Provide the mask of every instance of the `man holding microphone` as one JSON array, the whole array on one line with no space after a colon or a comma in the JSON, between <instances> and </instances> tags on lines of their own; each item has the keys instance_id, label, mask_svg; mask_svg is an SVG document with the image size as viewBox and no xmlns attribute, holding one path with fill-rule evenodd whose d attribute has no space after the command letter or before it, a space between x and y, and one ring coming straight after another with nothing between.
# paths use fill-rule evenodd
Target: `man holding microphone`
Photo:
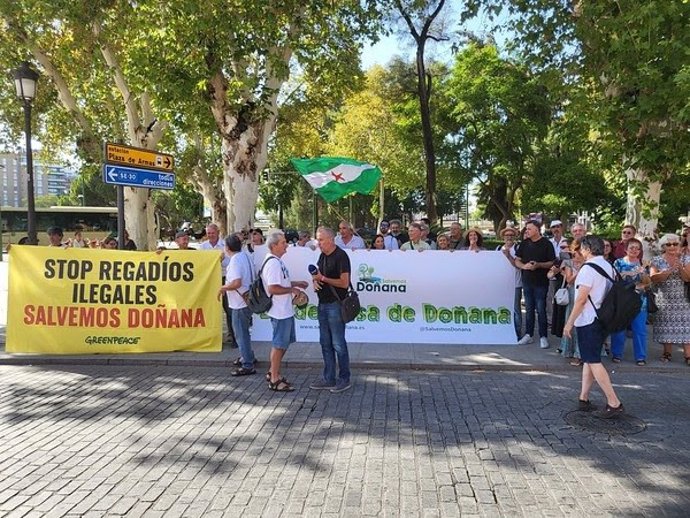
<instances>
[{"instance_id":1,"label":"man holding microphone","mask_svg":"<svg viewBox=\"0 0 690 518\"><path fill-rule=\"evenodd\" d=\"M342 318L340 301L346 297L350 283L351 264L347 253L335 244L335 232L329 228L319 227L316 236L321 252L316 266L310 265L309 270L312 275L315 290L319 300L318 313L320 336L320 341L324 363L323 375L321 379L311 384L309 388L317 390L329 390L333 393L343 392L351 388L348 347L345 338L345 323ZM336 364L338 369L336 380Z\"/></svg>"}]
</instances>

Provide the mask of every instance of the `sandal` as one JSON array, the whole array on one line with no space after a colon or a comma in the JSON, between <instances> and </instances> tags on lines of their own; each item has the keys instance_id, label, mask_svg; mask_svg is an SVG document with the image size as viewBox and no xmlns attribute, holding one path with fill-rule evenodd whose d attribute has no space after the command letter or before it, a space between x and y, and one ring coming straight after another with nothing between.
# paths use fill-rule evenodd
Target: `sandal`
<instances>
[{"instance_id":1,"label":"sandal","mask_svg":"<svg viewBox=\"0 0 690 518\"><path fill-rule=\"evenodd\" d=\"M265 376L266 381L270 383L271 381L271 373L272 372L268 371Z\"/></svg>"},{"instance_id":2,"label":"sandal","mask_svg":"<svg viewBox=\"0 0 690 518\"><path fill-rule=\"evenodd\" d=\"M665 363L671 361L672 357L671 353L669 353L665 352L665 354L664 352L660 358L660 361Z\"/></svg>"},{"instance_id":3,"label":"sandal","mask_svg":"<svg viewBox=\"0 0 690 518\"><path fill-rule=\"evenodd\" d=\"M293 386L284 378L281 378L275 382L268 381L268 388L273 391L280 392L290 392L295 390Z\"/></svg>"},{"instance_id":4,"label":"sandal","mask_svg":"<svg viewBox=\"0 0 690 518\"><path fill-rule=\"evenodd\" d=\"M637 366L644 366L646 365L646 361L644 360L638 360L636 363Z\"/></svg>"},{"instance_id":5,"label":"sandal","mask_svg":"<svg viewBox=\"0 0 690 518\"><path fill-rule=\"evenodd\" d=\"M231 372L231 376L237 377L240 376L244 376L256 374L256 369L253 368L249 369L242 367L241 367Z\"/></svg>"},{"instance_id":6,"label":"sandal","mask_svg":"<svg viewBox=\"0 0 690 518\"><path fill-rule=\"evenodd\" d=\"M621 363L622 359L621 357L613 357L611 361L614 363Z\"/></svg>"},{"instance_id":7,"label":"sandal","mask_svg":"<svg viewBox=\"0 0 690 518\"><path fill-rule=\"evenodd\" d=\"M578 367L583 366L584 362L580 359L576 358L574 358L568 363L572 366L574 366Z\"/></svg>"}]
</instances>

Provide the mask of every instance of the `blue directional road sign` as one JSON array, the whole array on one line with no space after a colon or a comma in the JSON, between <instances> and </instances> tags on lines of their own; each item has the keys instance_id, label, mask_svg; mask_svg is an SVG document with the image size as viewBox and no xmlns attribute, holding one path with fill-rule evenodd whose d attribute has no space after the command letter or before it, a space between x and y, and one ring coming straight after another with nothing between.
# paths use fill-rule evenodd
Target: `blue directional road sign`
<instances>
[{"instance_id":1,"label":"blue directional road sign","mask_svg":"<svg viewBox=\"0 0 690 518\"><path fill-rule=\"evenodd\" d=\"M106 164L104 167L104 181L106 184L121 185L142 188L172 190L175 185L175 174L164 172Z\"/></svg>"}]
</instances>

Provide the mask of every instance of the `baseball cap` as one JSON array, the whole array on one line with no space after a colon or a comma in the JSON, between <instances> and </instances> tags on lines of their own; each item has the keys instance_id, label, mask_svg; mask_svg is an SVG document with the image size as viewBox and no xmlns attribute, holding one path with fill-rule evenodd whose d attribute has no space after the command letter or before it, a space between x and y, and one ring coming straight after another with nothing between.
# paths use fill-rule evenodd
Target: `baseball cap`
<instances>
[{"instance_id":1,"label":"baseball cap","mask_svg":"<svg viewBox=\"0 0 690 518\"><path fill-rule=\"evenodd\" d=\"M552 220L550 224L550 228L557 226L562 226L562 222L563 221L555 219L557 220Z\"/></svg>"}]
</instances>

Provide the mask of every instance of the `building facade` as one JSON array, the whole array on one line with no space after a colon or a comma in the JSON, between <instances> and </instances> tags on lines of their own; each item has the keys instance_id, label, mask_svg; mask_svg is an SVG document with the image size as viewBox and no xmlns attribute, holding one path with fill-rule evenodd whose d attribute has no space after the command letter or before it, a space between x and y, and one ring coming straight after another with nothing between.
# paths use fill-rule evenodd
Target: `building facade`
<instances>
[{"instance_id":1,"label":"building facade","mask_svg":"<svg viewBox=\"0 0 690 518\"><path fill-rule=\"evenodd\" d=\"M25 207L27 203L27 182L26 157L22 154L0 153L0 205L10 207ZM69 193L71 183L76 175L61 166L42 162L34 159L34 189L36 198L48 195L60 196Z\"/></svg>"}]
</instances>

